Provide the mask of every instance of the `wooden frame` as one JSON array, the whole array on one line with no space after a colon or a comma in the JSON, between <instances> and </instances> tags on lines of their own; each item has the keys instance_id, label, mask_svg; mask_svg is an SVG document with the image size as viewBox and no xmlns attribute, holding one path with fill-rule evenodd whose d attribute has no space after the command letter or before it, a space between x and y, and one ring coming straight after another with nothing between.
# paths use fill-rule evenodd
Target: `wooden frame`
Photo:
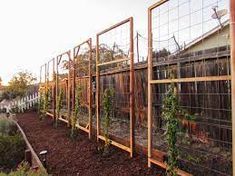
<instances>
[{"instance_id":1,"label":"wooden frame","mask_svg":"<svg viewBox=\"0 0 235 176\"><path fill-rule=\"evenodd\" d=\"M77 83L76 82L77 79L88 79L88 100L89 98L88 111L89 115L88 116L88 123L85 128L81 125L76 123L76 127L88 133L89 139L91 139L92 125L92 82L91 84L92 78L91 64L92 62L92 40L90 37L89 39L83 42L77 46L73 48L73 73L72 92L72 110L76 109L75 108L75 99L76 91L75 93ZM79 52L80 48L84 45L88 45L89 49L89 67L88 65L89 70L88 71L88 75L82 76L77 77L76 74L77 70L79 71L79 67L77 68L76 59L79 54Z\"/></svg>"},{"instance_id":2,"label":"wooden frame","mask_svg":"<svg viewBox=\"0 0 235 176\"><path fill-rule=\"evenodd\" d=\"M47 74L46 89L47 91L50 86L52 91L51 94L52 92L52 106L53 112L49 112L49 111L45 113L53 118L55 118L56 114L55 108L56 110L56 104L55 89L56 88L55 81L55 58L52 58L52 59L48 61L47 66L47 71L46 76ZM50 80L49 76L50 77L49 73L50 69L50 65L52 62L52 70L53 78L54 79Z\"/></svg>"},{"instance_id":3,"label":"wooden frame","mask_svg":"<svg viewBox=\"0 0 235 176\"><path fill-rule=\"evenodd\" d=\"M163 168L167 168L166 164L153 158L153 151L154 151L152 147L152 112L152 85L156 84L160 84L171 83L194 82L212 81L231 80L234 74L232 70L232 76L227 75L223 76L216 76L194 77L174 79L153 80L153 49L152 42L153 44L152 23L152 11L156 8L169 1L170 0L160 0L160 1L155 4L154 4L148 8L148 167L152 167L151 166L152 163L157 165ZM177 174L185 176L186 175L192 175L179 169L177 169ZM233 48L233 56L231 53L231 58L234 57L234 44L235 43L231 43L231 48ZM233 41L234 42L234 31L235 27L233 22L233 32L231 32L231 33L233 37ZM235 125L235 113L233 113L233 128ZM234 92L233 94L232 92L233 101L232 106L234 106L235 102ZM235 138L235 133L233 129L233 143L235 143L234 136ZM233 9L232 9L234 12L235 5L234 1L233 4ZM233 151L233 162L235 159L235 155ZM235 86L233 83L233 93L235 90ZM235 16L235 12L233 15L233 19L235 19L234 14ZM235 170L234 161L233 163L233 167ZM234 60L231 65L235 64ZM231 70L235 69L233 68L233 66ZM230 0L231 2L234 0Z\"/></svg>"},{"instance_id":4,"label":"wooden frame","mask_svg":"<svg viewBox=\"0 0 235 176\"><path fill-rule=\"evenodd\" d=\"M58 105L57 98L59 94L59 85L60 87L59 78L59 65L61 61L62 57L67 56L68 56L68 74L67 78L68 82L66 87L67 91L68 89L66 97L67 107L68 112L67 117L67 121L68 121L67 125L70 126L70 118L71 112L70 103L71 105L70 100L70 91L69 91L71 88L70 70L71 68L70 63L71 65L71 51L69 51L71 50L67 51L61 54L56 57L56 106ZM57 119L61 119L61 115L56 114L57 118Z\"/></svg>"},{"instance_id":5,"label":"wooden frame","mask_svg":"<svg viewBox=\"0 0 235 176\"><path fill-rule=\"evenodd\" d=\"M231 53L230 57L231 57L230 61L231 65L231 89L232 111L232 147L232 161L233 161L232 165L233 171L233 175L235 175L235 129L234 131L235 125L235 2L234 0L230 0L230 29L231 47L230 51Z\"/></svg>"},{"instance_id":6,"label":"wooden frame","mask_svg":"<svg viewBox=\"0 0 235 176\"><path fill-rule=\"evenodd\" d=\"M99 139L104 140L104 138L100 133L100 74L99 67L103 65L108 65L114 63L122 62L128 60L130 60L130 140L130 146L128 147L113 140L110 140L111 144L124 150L130 153L130 157L133 157L134 147L134 96L134 57L133 32L133 16L129 18L124 20L104 30L96 35L96 108L97 128L97 142ZM99 37L104 34L122 25L126 24L127 23L131 24L130 25L130 58L121 59L114 62L99 63Z\"/></svg>"}]
</instances>

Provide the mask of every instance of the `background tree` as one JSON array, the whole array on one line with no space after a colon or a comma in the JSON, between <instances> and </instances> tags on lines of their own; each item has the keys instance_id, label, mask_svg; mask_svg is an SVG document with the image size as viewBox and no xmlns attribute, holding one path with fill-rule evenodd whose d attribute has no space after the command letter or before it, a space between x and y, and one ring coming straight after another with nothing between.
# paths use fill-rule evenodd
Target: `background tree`
<instances>
[{"instance_id":1,"label":"background tree","mask_svg":"<svg viewBox=\"0 0 235 176\"><path fill-rule=\"evenodd\" d=\"M27 71L21 71L17 73L11 78L12 79L8 82L8 86L5 89L3 93L3 98L8 99L12 99L18 97L23 97L29 89L32 84L36 81L36 79L33 75L33 74Z\"/></svg>"}]
</instances>

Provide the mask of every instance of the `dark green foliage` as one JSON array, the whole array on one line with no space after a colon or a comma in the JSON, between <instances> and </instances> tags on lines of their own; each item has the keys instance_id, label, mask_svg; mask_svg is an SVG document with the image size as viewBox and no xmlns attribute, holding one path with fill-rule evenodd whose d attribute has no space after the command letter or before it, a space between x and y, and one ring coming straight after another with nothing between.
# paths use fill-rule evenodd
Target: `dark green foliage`
<instances>
[{"instance_id":1,"label":"dark green foliage","mask_svg":"<svg viewBox=\"0 0 235 176\"><path fill-rule=\"evenodd\" d=\"M168 150L167 169L167 175L170 176L175 176L177 175L176 171L177 165L177 160L179 153L179 152L176 145L177 143L177 138L179 134L177 133L182 132L182 130L180 124L181 120L184 119L191 121L195 120L195 116L194 115L190 115L186 110L182 109L179 105L176 88L174 84L172 83L169 87L169 88L163 101L163 106L162 117L164 120L166 124L166 131L165 133L168 146Z\"/></svg>"},{"instance_id":2,"label":"dark green foliage","mask_svg":"<svg viewBox=\"0 0 235 176\"><path fill-rule=\"evenodd\" d=\"M1 119L0 122L0 168L2 168L4 170L8 170L16 167L24 158L24 153L26 146L24 140L17 130L17 126L12 122L6 119Z\"/></svg>"},{"instance_id":3,"label":"dark green foliage","mask_svg":"<svg viewBox=\"0 0 235 176\"><path fill-rule=\"evenodd\" d=\"M178 101L174 84L171 84L165 98L164 97L163 104L163 109L162 116L166 123L166 133L165 133L168 145L168 151L167 170L167 175L171 176L175 176L177 175L175 169L176 167L177 169L177 164L178 150L176 146L177 138L177 134L179 127L179 120L177 117L178 111L179 113L179 108Z\"/></svg>"},{"instance_id":4,"label":"dark green foliage","mask_svg":"<svg viewBox=\"0 0 235 176\"><path fill-rule=\"evenodd\" d=\"M71 123L71 132L70 137L73 138L75 134L76 124L78 120L79 113L81 104L81 95L82 91L81 87L78 86L76 90L75 104L75 108L72 116Z\"/></svg>"},{"instance_id":5,"label":"dark green foliage","mask_svg":"<svg viewBox=\"0 0 235 176\"><path fill-rule=\"evenodd\" d=\"M103 99L104 115L104 130L105 144L105 148L108 148L110 144L109 137L109 131L110 123L111 113L113 109L113 104L114 90L112 89L106 89L104 92Z\"/></svg>"},{"instance_id":6,"label":"dark green foliage","mask_svg":"<svg viewBox=\"0 0 235 176\"><path fill-rule=\"evenodd\" d=\"M48 174L46 173L47 172L41 169L35 170L31 170L29 166L26 162L22 162L18 167L16 171L13 171L8 174L2 173L0 173L0 176L48 176Z\"/></svg>"},{"instance_id":7,"label":"dark green foliage","mask_svg":"<svg viewBox=\"0 0 235 176\"><path fill-rule=\"evenodd\" d=\"M17 135L11 136L4 136L0 135L0 167L5 169L9 169L13 168L24 159L25 143L22 137L18 134Z\"/></svg>"},{"instance_id":8,"label":"dark green foliage","mask_svg":"<svg viewBox=\"0 0 235 176\"><path fill-rule=\"evenodd\" d=\"M18 130L16 125L11 121L6 119L1 119L0 117L0 136L10 136L8 135L12 136L17 134L17 130Z\"/></svg>"},{"instance_id":9,"label":"dark green foliage","mask_svg":"<svg viewBox=\"0 0 235 176\"><path fill-rule=\"evenodd\" d=\"M55 123L55 127L57 127L58 123L58 118L60 117L60 113L63 105L62 103L63 95L63 90L61 89L58 96L57 97L57 101L55 101L59 103L56 104L56 116Z\"/></svg>"}]
</instances>

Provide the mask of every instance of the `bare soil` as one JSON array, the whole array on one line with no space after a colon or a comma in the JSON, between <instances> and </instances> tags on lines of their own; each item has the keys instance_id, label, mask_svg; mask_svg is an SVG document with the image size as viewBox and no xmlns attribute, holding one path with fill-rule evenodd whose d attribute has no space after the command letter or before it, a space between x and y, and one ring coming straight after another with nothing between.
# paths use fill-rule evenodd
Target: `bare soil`
<instances>
[{"instance_id":1,"label":"bare soil","mask_svg":"<svg viewBox=\"0 0 235 176\"><path fill-rule=\"evenodd\" d=\"M129 176L133 175L138 176L159 175L159 176L164 174L164 171L159 168L155 168L149 169L147 166L147 159L145 155L137 155L130 159L129 154L115 147L111 147L110 153L108 156L104 156L96 150L101 144L96 142L96 139L89 140L86 133L79 131L76 139L69 138L70 129L67 128L66 125L61 122L57 128L53 127L53 121L50 117L43 119L45 120L40 121L36 113L32 112L17 115L18 122L23 129L26 134L28 139L35 150L37 154L38 153L43 150L48 150L47 161L47 168L49 173L53 175L58 175L62 176L67 175L71 176L75 175L88 176L105 176L109 175L114 176Z\"/></svg>"}]
</instances>

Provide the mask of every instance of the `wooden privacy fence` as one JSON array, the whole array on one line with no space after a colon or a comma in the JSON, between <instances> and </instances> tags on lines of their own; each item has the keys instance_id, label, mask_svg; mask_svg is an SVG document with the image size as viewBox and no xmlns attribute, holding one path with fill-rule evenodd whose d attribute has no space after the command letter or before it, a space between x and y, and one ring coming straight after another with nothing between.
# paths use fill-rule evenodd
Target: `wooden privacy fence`
<instances>
[{"instance_id":1,"label":"wooden privacy fence","mask_svg":"<svg viewBox=\"0 0 235 176\"><path fill-rule=\"evenodd\" d=\"M178 167L177 171L179 175L206 175L231 175L232 171L234 154L233 149L234 137L233 133L234 113L232 108L234 104L234 67L234 32L234 23L229 22L235 14L228 10L230 0L205 0L201 1L191 0L180 1L176 0L162 0L148 8L148 62L134 63L134 51L138 51L137 60L142 56L138 38L135 50L134 45L136 40L133 36L133 18L129 18L97 34L96 39L96 47L92 47L92 39L87 40L75 47L72 52L68 51L60 55L48 64L53 66L43 65L40 70L41 76L41 87L52 92L50 96L51 104L49 114L69 124L72 115L75 110L76 98L80 97L80 115L76 127L88 133L90 139L95 129L97 140L105 140L104 133L104 112L103 99L105 91L109 89L114 91L109 136L112 144L130 153L132 158L134 150L141 146L148 154L148 166L155 164L166 169L167 149L167 140L165 136L166 129L165 122L162 116L164 102L170 83L175 85L180 108L195 120L184 119L179 115L181 132L177 144L179 152ZM61 114L56 114L55 109L58 104L58 96L63 89L63 106ZM219 14L222 9L223 16L219 17L213 14ZM49 73L53 74L53 79L48 79ZM234 5L232 0L230 9ZM137 38L142 35L137 34Z\"/></svg>"},{"instance_id":2,"label":"wooden privacy fence","mask_svg":"<svg viewBox=\"0 0 235 176\"><path fill-rule=\"evenodd\" d=\"M90 139L91 138L92 124L92 72L91 68L92 62L92 39L90 38L74 48L73 51L73 57L74 55L73 62L73 73L72 94L72 110L75 111L76 102L79 109L79 118L78 122L76 122L78 128L88 133Z\"/></svg>"}]
</instances>

